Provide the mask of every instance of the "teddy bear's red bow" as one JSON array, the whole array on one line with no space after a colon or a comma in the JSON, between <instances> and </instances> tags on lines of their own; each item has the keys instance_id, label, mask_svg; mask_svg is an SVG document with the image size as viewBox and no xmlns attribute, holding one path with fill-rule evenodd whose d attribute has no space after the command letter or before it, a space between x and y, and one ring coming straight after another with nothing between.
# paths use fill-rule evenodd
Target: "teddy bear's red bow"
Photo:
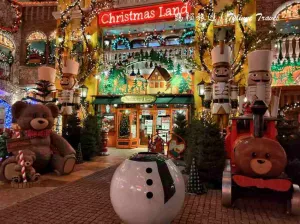
<instances>
[{"instance_id":1,"label":"teddy bear's red bow","mask_svg":"<svg viewBox=\"0 0 300 224\"><path fill-rule=\"evenodd\" d=\"M50 135L52 131L50 130L34 131L36 130L28 130L26 131L25 132L26 136L29 138L44 138L50 136Z\"/></svg>"},{"instance_id":2,"label":"teddy bear's red bow","mask_svg":"<svg viewBox=\"0 0 300 224\"><path fill-rule=\"evenodd\" d=\"M233 179L235 182L237 184L242 187L249 187L266 188L271 189L276 191L280 191L284 192L289 190L291 188L292 184L290 180L286 179L271 179L267 180L255 178L248 177L240 175L235 175L234 174Z\"/></svg>"}]
</instances>

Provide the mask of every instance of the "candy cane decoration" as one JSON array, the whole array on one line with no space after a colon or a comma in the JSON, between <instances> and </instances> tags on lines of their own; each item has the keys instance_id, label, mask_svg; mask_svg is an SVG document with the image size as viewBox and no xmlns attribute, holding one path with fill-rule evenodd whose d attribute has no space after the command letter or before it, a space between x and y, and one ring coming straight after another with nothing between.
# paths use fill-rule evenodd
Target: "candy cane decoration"
<instances>
[{"instance_id":1,"label":"candy cane decoration","mask_svg":"<svg viewBox=\"0 0 300 224\"><path fill-rule=\"evenodd\" d=\"M25 167L24 155L22 151L20 149L19 154L19 163L21 166L22 167L21 172L24 184L25 183L27 182L26 176Z\"/></svg>"}]
</instances>

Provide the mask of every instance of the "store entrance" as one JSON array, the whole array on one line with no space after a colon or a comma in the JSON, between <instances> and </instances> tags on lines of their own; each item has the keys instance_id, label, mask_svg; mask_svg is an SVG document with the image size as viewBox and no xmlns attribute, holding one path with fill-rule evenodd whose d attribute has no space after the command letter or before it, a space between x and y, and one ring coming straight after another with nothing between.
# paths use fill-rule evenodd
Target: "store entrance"
<instances>
[{"instance_id":1,"label":"store entrance","mask_svg":"<svg viewBox=\"0 0 300 224\"><path fill-rule=\"evenodd\" d=\"M148 138L155 134L154 123L154 112L151 110L142 110L139 117L140 121L140 145L148 146Z\"/></svg>"}]
</instances>

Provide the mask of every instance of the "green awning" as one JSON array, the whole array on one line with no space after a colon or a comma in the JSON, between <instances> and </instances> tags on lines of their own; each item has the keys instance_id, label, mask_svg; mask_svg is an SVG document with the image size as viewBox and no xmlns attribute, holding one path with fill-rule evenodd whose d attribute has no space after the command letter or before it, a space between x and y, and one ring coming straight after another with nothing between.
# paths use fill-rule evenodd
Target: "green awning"
<instances>
[{"instance_id":1,"label":"green awning","mask_svg":"<svg viewBox=\"0 0 300 224\"><path fill-rule=\"evenodd\" d=\"M169 104L194 104L194 100L193 96L187 96L185 97L175 97L171 100Z\"/></svg>"},{"instance_id":2,"label":"green awning","mask_svg":"<svg viewBox=\"0 0 300 224\"><path fill-rule=\"evenodd\" d=\"M194 100L193 96L173 96L175 97L169 96L159 96L153 104L194 104ZM121 104L125 104L121 101L121 97L99 97L101 98L96 98L93 103L93 104L98 105L106 105Z\"/></svg>"},{"instance_id":3,"label":"green awning","mask_svg":"<svg viewBox=\"0 0 300 224\"><path fill-rule=\"evenodd\" d=\"M98 105L107 105L112 103L110 102L114 99L112 98L96 98L93 102L93 104Z\"/></svg>"},{"instance_id":4,"label":"green awning","mask_svg":"<svg viewBox=\"0 0 300 224\"><path fill-rule=\"evenodd\" d=\"M173 98L174 97L157 97L156 102L155 100L154 104L169 104L170 102Z\"/></svg>"},{"instance_id":5,"label":"green awning","mask_svg":"<svg viewBox=\"0 0 300 224\"><path fill-rule=\"evenodd\" d=\"M111 100L111 104L123 104L123 102L122 102L120 97L116 98L114 98Z\"/></svg>"}]
</instances>

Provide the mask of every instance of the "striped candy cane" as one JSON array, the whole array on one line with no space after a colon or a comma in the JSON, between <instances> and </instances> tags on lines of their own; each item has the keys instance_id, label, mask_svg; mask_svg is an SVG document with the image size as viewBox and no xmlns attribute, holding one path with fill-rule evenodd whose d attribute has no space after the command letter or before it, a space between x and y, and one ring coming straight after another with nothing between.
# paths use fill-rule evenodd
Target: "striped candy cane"
<instances>
[{"instance_id":1,"label":"striped candy cane","mask_svg":"<svg viewBox=\"0 0 300 224\"><path fill-rule=\"evenodd\" d=\"M24 154L23 153L21 149L19 152L19 163L21 166L22 167L21 172L23 180L24 184L25 183L27 182L25 168Z\"/></svg>"}]
</instances>

